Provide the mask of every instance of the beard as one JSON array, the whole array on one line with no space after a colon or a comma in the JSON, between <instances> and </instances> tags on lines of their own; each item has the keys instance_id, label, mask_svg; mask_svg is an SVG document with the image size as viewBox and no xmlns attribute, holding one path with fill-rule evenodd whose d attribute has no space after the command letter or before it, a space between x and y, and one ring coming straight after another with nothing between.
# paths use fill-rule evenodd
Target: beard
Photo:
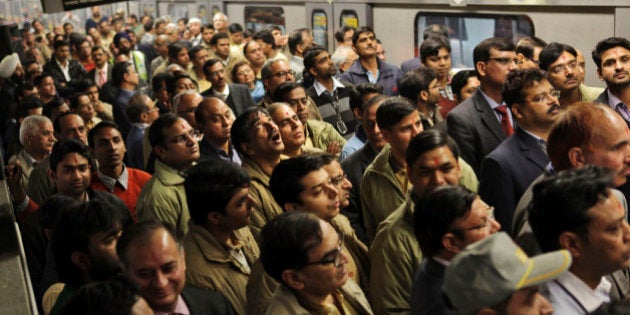
<instances>
[{"instance_id":1,"label":"beard","mask_svg":"<svg viewBox=\"0 0 630 315\"><path fill-rule=\"evenodd\" d=\"M119 47L118 49L120 54L128 55L130 53L131 49L130 47Z\"/></svg>"}]
</instances>

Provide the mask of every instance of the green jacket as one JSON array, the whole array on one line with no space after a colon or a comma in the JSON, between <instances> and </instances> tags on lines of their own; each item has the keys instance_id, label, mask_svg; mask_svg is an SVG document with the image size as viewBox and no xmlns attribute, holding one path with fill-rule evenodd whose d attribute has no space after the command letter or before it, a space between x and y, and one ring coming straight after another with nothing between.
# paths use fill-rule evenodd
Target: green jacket
<instances>
[{"instance_id":1,"label":"green jacket","mask_svg":"<svg viewBox=\"0 0 630 315\"><path fill-rule=\"evenodd\" d=\"M394 172L389 162L391 154L391 147L386 145L367 168L364 173L360 189L361 193L361 200L363 216L367 234L369 239L374 239L376 233L377 225L381 222L405 200L405 193L400 187Z\"/></svg>"},{"instance_id":2,"label":"green jacket","mask_svg":"<svg viewBox=\"0 0 630 315\"><path fill-rule=\"evenodd\" d=\"M190 232L184 240L184 245L187 269L186 274L186 283L194 287L203 288L221 293L231 304L237 314L246 315L246 288L251 272L251 268L260 256L259 248L250 231L247 227L233 231L233 238L240 244L237 246L246 258L248 266L241 265L230 253L223 244L219 243L204 227L192 223Z\"/></svg>"},{"instance_id":3,"label":"green jacket","mask_svg":"<svg viewBox=\"0 0 630 315\"><path fill-rule=\"evenodd\" d=\"M325 152L327 151L328 144L334 141L339 142L340 148L345 145L346 141L334 128L333 126L328 123L324 121L315 120L309 119L307 122L307 135L310 136L313 142L313 146L322 150Z\"/></svg>"},{"instance_id":4,"label":"green jacket","mask_svg":"<svg viewBox=\"0 0 630 315\"><path fill-rule=\"evenodd\" d=\"M252 211L250 228L253 235L258 242L259 240L260 231L270 220L284 212L282 208L276 202L271 193L269 182L270 178L254 161L248 158L243 158L242 163L242 168L251 176L250 189L249 195L256 201Z\"/></svg>"},{"instance_id":5,"label":"green jacket","mask_svg":"<svg viewBox=\"0 0 630 315\"><path fill-rule=\"evenodd\" d=\"M188 223L190 216L184 186L184 178L174 169L156 159L155 164L155 171L152 177L143 188L138 198L137 205L137 212L139 220L155 219L172 225L180 235L185 235L188 231Z\"/></svg>"},{"instance_id":6,"label":"green jacket","mask_svg":"<svg viewBox=\"0 0 630 315\"><path fill-rule=\"evenodd\" d=\"M581 100L584 102L592 102L596 100L601 93L605 90L604 88L594 87L587 86L583 84L580 84L578 88L581 95Z\"/></svg>"},{"instance_id":7,"label":"green jacket","mask_svg":"<svg viewBox=\"0 0 630 315\"><path fill-rule=\"evenodd\" d=\"M411 198L411 194L407 194L407 200L378 226L378 231L369 251L372 269L370 281L371 302L376 314L409 314L410 310L412 284L416 270L423 258L413 230L413 220L414 203Z\"/></svg>"}]
</instances>

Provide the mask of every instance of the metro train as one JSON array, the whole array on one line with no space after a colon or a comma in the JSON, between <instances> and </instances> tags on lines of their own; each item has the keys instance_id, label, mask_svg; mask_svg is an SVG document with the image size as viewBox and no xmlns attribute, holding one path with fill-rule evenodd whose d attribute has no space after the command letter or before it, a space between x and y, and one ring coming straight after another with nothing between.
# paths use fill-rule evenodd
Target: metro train
<instances>
[{"instance_id":1,"label":"metro train","mask_svg":"<svg viewBox=\"0 0 630 315\"><path fill-rule=\"evenodd\" d=\"M588 54L598 40L611 36L630 36L630 2L622 0L603 0L599 1L577 0L329 0L248 1L244 0L218 1L156 0L138 0L102 5L102 12L109 17L118 9L123 9L129 14L159 16L169 15L174 22L181 18L199 17L204 23L211 22L213 14L220 11L228 14L230 23L239 23L246 28L257 30L273 23L288 31L303 27L311 28L317 42L332 51L335 47L334 32L343 25L357 26L370 25L384 45L388 62L398 65L402 62L417 55L422 39L422 30L428 25L436 23L449 26L453 52L453 66L457 68L472 67L472 50L476 44L487 37L502 36L515 40L522 36L534 35L547 41L567 43ZM44 21L49 28L60 23L65 12L43 12L48 0L0 0L0 21L21 25L23 21L37 18ZM587 74L586 81L587 85L604 86L597 78L592 61L587 59ZM90 16L90 8L84 8L70 11L83 22Z\"/></svg>"},{"instance_id":2,"label":"metro train","mask_svg":"<svg viewBox=\"0 0 630 315\"><path fill-rule=\"evenodd\" d=\"M232 0L228 1L202 0L138 0L112 3L100 6L103 14L111 17L119 8L139 16L150 15L155 17L168 15L174 21L183 18L199 17L204 23L211 23L213 14L217 12L224 12L229 18L229 23L239 23L246 28L257 30L271 24L278 25L288 32L298 28L307 27L312 29L316 41L331 51L335 49L334 32L344 25L356 26L367 25L372 27L385 48L387 61L397 65L408 59L418 55L418 48L422 41L422 30L430 24L443 24L449 26L454 68L472 68L472 49L483 39L494 36L502 36L515 40L522 36L537 36L548 42L558 42L570 44L588 55L598 41L609 36L630 37L630 1L626 0L383 0L286 0L282 1L264 0ZM0 290L0 314L37 314L37 308L34 304L19 238L14 221L6 220L12 211L6 183L0 180L0 262L0 278L3 284ZM26 20L40 19L49 29L60 24L65 12L51 12L45 5L52 0L0 0L0 24L17 24L20 28ZM586 84L592 86L605 86L597 77L593 61L587 57ZM89 7L70 11L84 23L91 13Z\"/></svg>"}]
</instances>

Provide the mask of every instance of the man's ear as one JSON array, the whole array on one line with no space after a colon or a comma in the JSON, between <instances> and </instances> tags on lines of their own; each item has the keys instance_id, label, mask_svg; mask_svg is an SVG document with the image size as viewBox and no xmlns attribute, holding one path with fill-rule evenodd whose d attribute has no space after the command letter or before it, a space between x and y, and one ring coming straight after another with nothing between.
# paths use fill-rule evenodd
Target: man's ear
<instances>
[{"instance_id":1,"label":"man's ear","mask_svg":"<svg viewBox=\"0 0 630 315\"><path fill-rule=\"evenodd\" d=\"M293 211L298 211L299 209L298 205L296 203L290 202L286 202L283 207L286 212Z\"/></svg>"},{"instance_id":2,"label":"man's ear","mask_svg":"<svg viewBox=\"0 0 630 315\"><path fill-rule=\"evenodd\" d=\"M70 259L71 259L72 263L80 269L85 271L89 270L91 263L90 259L87 254L79 251L74 251L71 255Z\"/></svg>"},{"instance_id":3,"label":"man's ear","mask_svg":"<svg viewBox=\"0 0 630 315\"><path fill-rule=\"evenodd\" d=\"M354 108L353 111L353 113L358 120L361 120L362 118L362 113L360 108Z\"/></svg>"},{"instance_id":4,"label":"man's ear","mask_svg":"<svg viewBox=\"0 0 630 315\"><path fill-rule=\"evenodd\" d=\"M478 61L475 66L475 68L480 78L481 77L485 77L487 73L486 70L486 63L482 61Z\"/></svg>"},{"instance_id":5,"label":"man's ear","mask_svg":"<svg viewBox=\"0 0 630 315\"><path fill-rule=\"evenodd\" d=\"M255 152L254 148L248 143L242 143L241 146L242 150L248 155L251 157L252 156L254 156Z\"/></svg>"},{"instance_id":6,"label":"man's ear","mask_svg":"<svg viewBox=\"0 0 630 315\"><path fill-rule=\"evenodd\" d=\"M208 220L210 224L216 225L220 223L222 219L223 215L221 213L214 211L210 211L212 212L208 212L207 216L207 220Z\"/></svg>"},{"instance_id":7,"label":"man's ear","mask_svg":"<svg viewBox=\"0 0 630 315\"><path fill-rule=\"evenodd\" d=\"M160 145L155 145L157 146L154 146L153 150L156 156L160 158L166 153L166 148Z\"/></svg>"},{"instance_id":8,"label":"man's ear","mask_svg":"<svg viewBox=\"0 0 630 315\"><path fill-rule=\"evenodd\" d=\"M579 257L582 251L583 247L583 242L580 237L576 234L572 232L565 231L559 236L558 241L561 248L568 250L573 258Z\"/></svg>"},{"instance_id":9,"label":"man's ear","mask_svg":"<svg viewBox=\"0 0 630 315\"><path fill-rule=\"evenodd\" d=\"M598 78L603 81L604 79L602 75L601 68L599 67L598 66L596 71L597 71Z\"/></svg>"},{"instance_id":10,"label":"man's ear","mask_svg":"<svg viewBox=\"0 0 630 315\"><path fill-rule=\"evenodd\" d=\"M292 289L297 290L301 290L306 286L301 278L300 274L296 270L288 269L283 271L282 270L281 277L284 283Z\"/></svg>"},{"instance_id":11,"label":"man's ear","mask_svg":"<svg viewBox=\"0 0 630 315\"><path fill-rule=\"evenodd\" d=\"M511 108L512 114L517 118L521 119L524 117L523 114L523 113L520 108L521 105L516 103L511 106Z\"/></svg>"},{"instance_id":12,"label":"man's ear","mask_svg":"<svg viewBox=\"0 0 630 315\"><path fill-rule=\"evenodd\" d=\"M568 153L568 157L571 164L576 168L578 168L583 166L587 164L585 161L584 152L581 148L577 147L573 147L569 149Z\"/></svg>"},{"instance_id":13,"label":"man's ear","mask_svg":"<svg viewBox=\"0 0 630 315\"><path fill-rule=\"evenodd\" d=\"M419 92L418 97L422 102L426 102L428 100L428 96L429 96L428 90L424 91L425 90Z\"/></svg>"},{"instance_id":14,"label":"man's ear","mask_svg":"<svg viewBox=\"0 0 630 315\"><path fill-rule=\"evenodd\" d=\"M47 170L47 174L50 180L54 183L56 182L56 175L54 171L52 169L48 168Z\"/></svg>"},{"instance_id":15,"label":"man's ear","mask_svg":"<svg viewBox=\"0 0 630 315\"><path fill-rule=\"evenodd\" d=\"M459 253L462 249L460 245L460 242L454 234L449 232L442 236L442 244L446 250L456 254Z\"/></svg>"},{"instance_id":16,"label":"man's ear","mask_svg":"<svg viewBox=\"0 0 630 315\"><path fill-rule=\"evenodd\" d=\"M313 77L317 77L317 73L315 67L310 67L308 70L308 71Z\"/></svg>"},{"instance_id":17,"label":"man's ear","mask_svg":"<svg viewBox=\"0 0 630 315\"><path fill-rule=\"evenodd\" d=\"M379 127L380 130L384 140L389 143L390 141L390 134L388 130L384 129L383 129Z\"/></svg>"}]
</instances>

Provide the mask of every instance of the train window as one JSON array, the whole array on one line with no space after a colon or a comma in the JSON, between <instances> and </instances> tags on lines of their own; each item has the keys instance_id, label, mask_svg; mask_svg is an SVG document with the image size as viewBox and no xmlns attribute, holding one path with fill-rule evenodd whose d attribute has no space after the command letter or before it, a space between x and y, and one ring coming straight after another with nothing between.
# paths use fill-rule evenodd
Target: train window
<instances>
[{"instance_id":1,"label":"train window","mask_svg":"<svg viewBox=\"0 0 630 315\"><path fill-rule=\"evenodd\" d=\"M342 10L340 17L340 27L346 26L350 26L356 28L358 28L359 24L359 21L357 13L353 10Z\"/></svg>"},{"instance_id":2,"label":"train window","mask_svg":"<svg viewBox=\"0 0 630 315\"><path fill-rule=\"evenodd\" d=\"M281 27L283 30L283 34L285 31L285 22L284 11L282 7L251 6L245 6L245 16L244 20L246 29L252 29L258 31L263 29L270 25L275 25Z\"/></svg>"},{"instance_id":3,"label":"train window","mask_svg":"<svg viewBox=\"0 0 630 315\"><path fill-rule=\"evenodd\" d=\"M416 15L415 22L415 56L419 56L419 48L423 40L423 31L428 25L438 24L446 26L449 33L449 39L451 46L453 68L474 68L473 59L473 51L475 46L484 39L492 37L500 37L505 38L513 42L517 42L521 38L527 36L535 36L535 30L532 20L526 15L461 14L447 13L420 12Z\"/></svg>"},{"instance_id":4,"label":"train window","mask_svg":"<svg viewBox=\"0 0 630 315\"><path fill-rule=\"evenodd\" d=\"M313 11L311 19L312 30L314 42L315 42L327 49L328 47L328 31L327 27L328 23L327 18L325 11L317 9Z\"/></svg>"}]
</instances>

